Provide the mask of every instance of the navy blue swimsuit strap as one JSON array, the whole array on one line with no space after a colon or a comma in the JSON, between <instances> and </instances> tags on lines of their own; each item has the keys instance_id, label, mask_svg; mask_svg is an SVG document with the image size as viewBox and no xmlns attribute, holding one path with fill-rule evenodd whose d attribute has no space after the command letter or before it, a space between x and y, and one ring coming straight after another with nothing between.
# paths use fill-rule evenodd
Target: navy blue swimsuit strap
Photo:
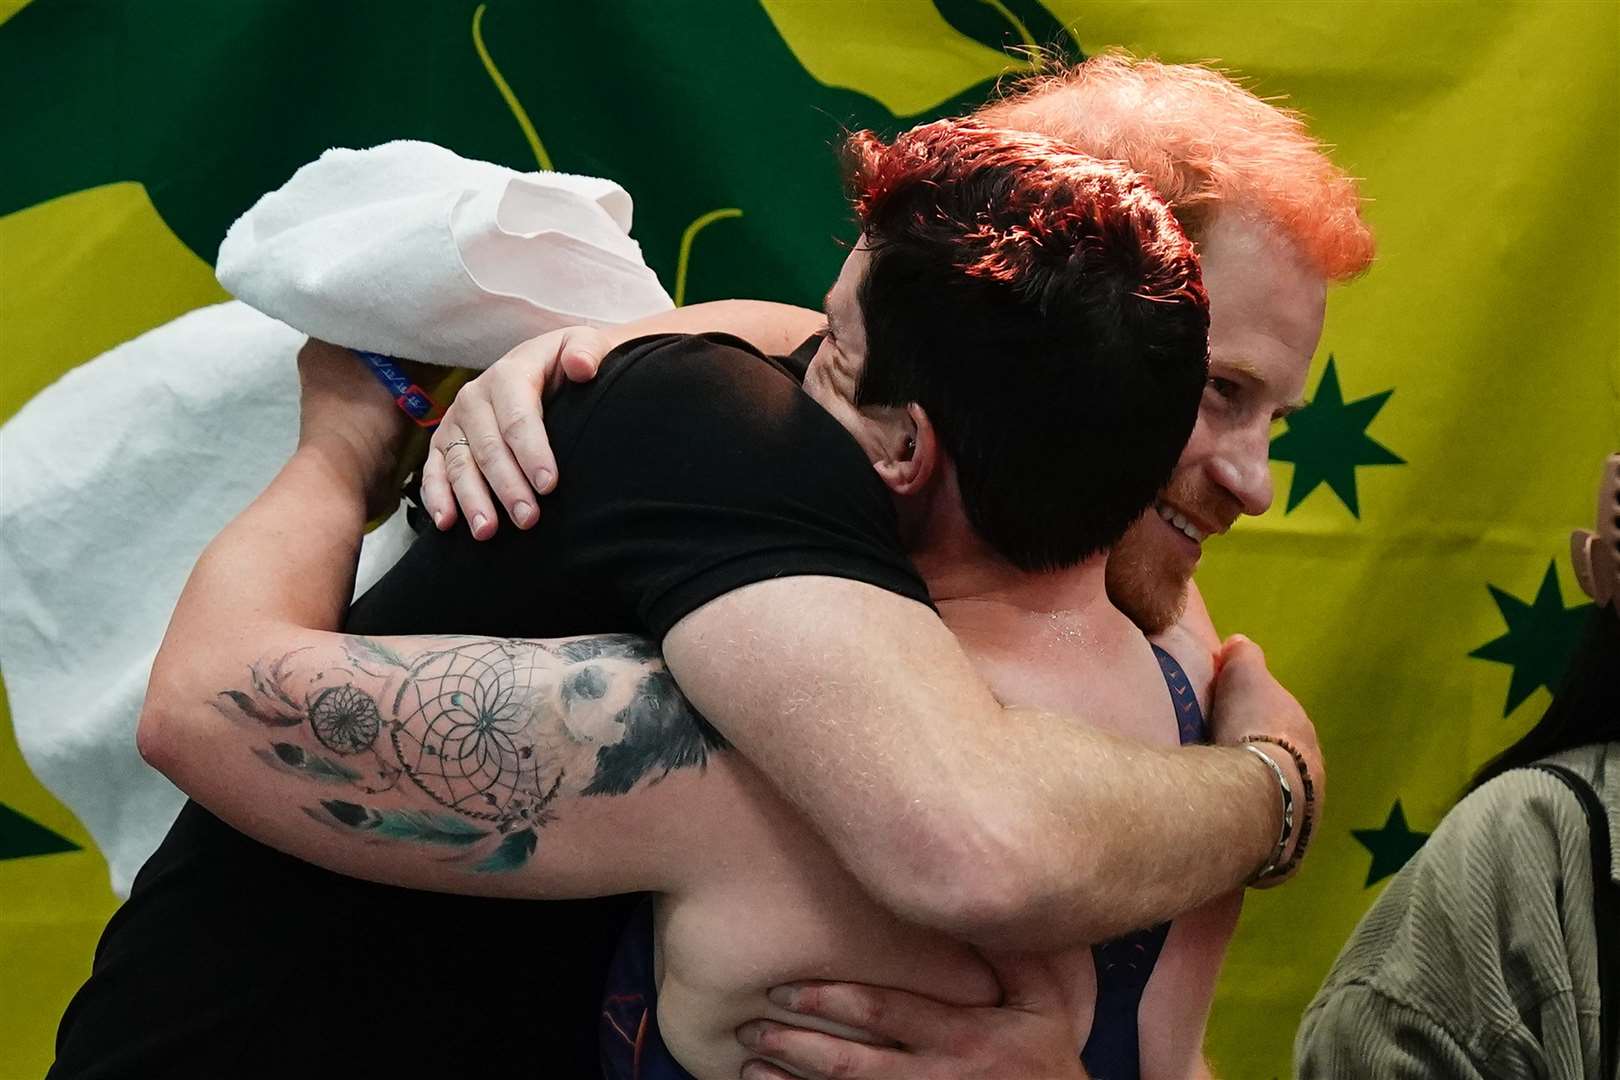
<instances>
[{"instance_id":1,"label":"navy blue swimsuit strap","mask_svg":"<svg viewBox=\"0 0 1620 1080\"><path fill-rule=\"evenodd\" d=\"M1138 1080L1140 1073L1138 1014L1143 993L1166 941L1171 924L1167 922L1092 947L1097 979L1097 999L1090 1035L1080 1057L1088 1073L1095 1080ZM1181 745L1207 742L1207 725L1193 688L1183 668L1168 652L1153 644L1153 652L1160 665L1176 712Z\"/></svg>"},{"instance_id":2,"label":"navy blue swimsuit strap","mask_svg":"<svg viewBox=\"0 0 1620 1080\"><path fill-rule=\"evenodd\" d=\"M1151 647L1163 673L1176 709L1180 742L1183 746L1209 742L1207 724L1194 690L1184 670L1171 654L1157 645Z\"/></svg>"}]
</instances>

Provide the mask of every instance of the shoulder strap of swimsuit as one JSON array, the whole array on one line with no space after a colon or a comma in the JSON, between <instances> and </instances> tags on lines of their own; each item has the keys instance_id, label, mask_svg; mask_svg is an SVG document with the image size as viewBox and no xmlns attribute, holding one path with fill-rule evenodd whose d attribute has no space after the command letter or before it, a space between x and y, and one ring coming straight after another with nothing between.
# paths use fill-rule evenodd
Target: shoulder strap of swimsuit
<instances>
[{"instance_id":1,"label":"shoulder strap of swimsuit","mask_svg":"<svg viewBox=\"0 0 1620 1080\"><path fill-rule=\"evenodd\" d=\"M1166 682L1176 714L1180 742L1184 745L1208 742L1207 725L1194 689L1180 663L1166 650L1155 644L1150 644Z\"/></svg>"}]
</instances>

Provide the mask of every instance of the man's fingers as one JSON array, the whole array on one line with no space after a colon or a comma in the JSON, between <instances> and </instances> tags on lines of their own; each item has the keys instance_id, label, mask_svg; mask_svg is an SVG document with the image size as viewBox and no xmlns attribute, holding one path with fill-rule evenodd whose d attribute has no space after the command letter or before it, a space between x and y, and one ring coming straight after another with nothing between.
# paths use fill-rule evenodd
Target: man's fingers
<instances>
[{"instance_id":1,"label":"man's fingers","mask_svg":"<svg viewBox=\"0 0 1620 1080\"><path fill-rule=\"evenodd\" d=\"M591 327L573 327L525 341L508 352L496 365L460 391L431 442L435 453L423 468L422 503L439 528L449 528L459 514L470 523L475 539L486 539L498 529L497 498L517 527L528 528L540 518L540 495L550 491L557 481L558 467L543 423L542 394L561 383L563 374L575 382L593 379L609 348L606 336Z\"/></svg>"},{"instance_id":2,"label":"man's fingers","mask_svg":"<svg viewBox=\"0 0 1620 1080\"><path fill-rule=\"evenodd\" d=\"M775 987L769 996L776 1005L795 1013L815 1017L864 1032L876 1039L896 1045L938 1042L955 1009L930 998L897 990L853 983L806 982Z\"/></svg>"},{"instance_id":3,"label":"man's fingers","mask_svg":"<svg viewBox=\"0 0 1620 1080\"><path fill-rule=\"evenodd\" d=\"M513 521L522 529L531 526L538 519L538 500L507 445L506 438L496 418L494 402L481 395L474 395L464 403L456 418L468 443L477 470L482 473L477 488L478 492L493 491ZM462 512L470 522L474 517L473 508L462 498ZM459 500L462 488L451 476ZM475 528L475 536L481 540L485 537ZM493 534L495 526L492 518L489 533Z\"/></svg>"},{"instance_id":4,"label":"man's fingers","mask_svg":"<svg viewBox=\"0 0 1620 1080\"><path fill-rule=\"evenodd\" d=\"M602 360L610 350L609 342L601 332L590 326L578 326L565 330L558 352L558 363L567 379L574 382L588 382L596 377Z\"/></svg>"},{"instance_id":5,"label":"man's fingers","mask_svg":"<svg viewBox=\"0 0 1620 1080\"><path fill-rule=\"evenodd\" d=\"M440 531L448 530L457 520L456 504L446 470L442 447L452 439L459 437L459 428L441 423L430 440L430 446L427 458L423 465L420 492L423 507Z\"/></svg>"},{"instance_id":6,"label":"man's fingers","mask_svg":"<svg viewBox=\"0 0 1620 1080\"><path fill-rule=\"evenodd\" d=\"M1265 661L1264 653L1260 646L1243 634L1232 634L1224 640L1221 647L1220 658L1222 665L1232 661L1256 663L1264 667Z\"/></svg>"},{"instance_id":7,"label":"man's fingers","mask_svg":"<svg viewBox=\"0 0 1620 1080\"><path fill-rule=\"evenodd\" d=\"M423 507L439 531L445 531L451 528L458 519L455 502L441 456L430 451L428 461L424 463L420 488Z\"/></svg>"},{"instance_id":8,"label":"man's fingers","mask_svg":"<svg viewBox=\"0 0 1620 1080\"><path fill-rule=\"evenodd\" d=\"M1260 678L1270 682L1271 677L1263 650L1254 642L1242 634L1235 634L1224 640L1216 662L1216 679L1213 692L1219 697L1233 689L1250 685Z\"/></svg>"},{"instance_id":9,"label":"man's fingers","mask_svg":"<svg viewBox=\"0 0 1620 1080\"><path fill-rule=\"evenodd\" d=\"M598 373L605 351L594 344L587 346L571 342L563 351L560 362L563 372L570 381L580 383L591 381Z\"/></svg>"},{"instance_id":10,"label":"man's fingers","mask_svg":"<svg viewBox=\"0 0 1620 1080\"><path fill-rule=\"evenodd\" d=\"M524 484L526 496L532 492L546 493L554 486L558 468L543 423L543 407L539 391L525 374L509 373L497 368L487 373L488 410ZM510 507L504 495L502 501Z\"/></svg>"},{"instance_id":11,"label":"man's fingers","mask_svg":"<svg viewBox=\"0 0 1620 1080\"><path fill-rule=\"evenodd\" d=\"M441 453L445 469L454 497L469 525L475 539L483 540L493 535L497 527L497 518L491 496L467 441L452 441Z\"/></svg>"},{"instance_id":12,"label":"man's fingers","mask_svg":"<svg viewBox=\"0 0 1620 1080\"><path fill-rule=\"evenodd\" d=\"M736 1033L740 1043L752 1051L787 1066L793 1074L818 1080L886 1080L904 1075L900 1068L905 1062L904 1055L886 1048L871 1046L811 1030L757 1019L741 1026ZM757 1072L761 1076L770 1077L770 1072Z\"/></svg>"}]
</instances>

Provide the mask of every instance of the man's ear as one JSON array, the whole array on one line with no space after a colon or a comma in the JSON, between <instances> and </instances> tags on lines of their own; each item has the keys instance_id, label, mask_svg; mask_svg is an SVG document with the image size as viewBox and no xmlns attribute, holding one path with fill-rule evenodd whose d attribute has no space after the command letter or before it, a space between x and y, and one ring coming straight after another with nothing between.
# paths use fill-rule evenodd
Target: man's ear
<instances>
[{"instance_id":1,"label":"man's ear","mask_svg":"<svg viewBox=\"0 0 1620 1080\"><path fill-rule=\"evenodd\" d=\"M902 413L897 411L891 424L886 425L882 455L873 464L886 485L897 495L913 495L926 488L938 467L942 451L930 419L920 405L914 402L908 404Z\"/></svg>"}]
</instances>

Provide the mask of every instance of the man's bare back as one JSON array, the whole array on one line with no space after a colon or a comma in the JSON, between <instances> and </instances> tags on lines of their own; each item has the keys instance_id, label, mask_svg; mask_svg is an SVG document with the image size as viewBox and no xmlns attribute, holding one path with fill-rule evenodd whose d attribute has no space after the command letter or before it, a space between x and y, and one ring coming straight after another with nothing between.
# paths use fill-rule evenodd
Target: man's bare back
<instances>
[{"instance_id":1,"label":"man's bare back","mask_svg":"<svg viewBox=\"0 0 1620 1080\"><path fill-rule=\"evenodd\" d=\"M748 1055L733 1036L738 1025L763 1014L803 1025L806 1019L772 1008L764 995L774 985L801 979L847 980L886 985L966 1006L995 1004L1001 991L989 967L973 950L939 934L905 924L870 900L819 839L743 759L723 754L704 773L673 776L664 781L693 838L691 877L659 899L656 921L660 1028L670 1049L689 1071L701 1078L734 1076ZM1037 612L993 600L941 601L941 615L1002 701L1085 715L1118 734L1165 746L1178 743L1175 707L1146 638L1099 594L1083 607ZM1219 966L1242 900L1236 894L1190 913L1174 923L1138 1011L1143 1077L1183 1078L1199 1075L1203 1032ZM1097 981L1091 950L1083 946L1064 954L1057 963L1076 990L1076 1055L1090 1033ZM1194 631L1179 629L1166 634L1166 648L1181 661L1201 698L1213 673L1210 650Z\"/></svg>"}]
</instances>

